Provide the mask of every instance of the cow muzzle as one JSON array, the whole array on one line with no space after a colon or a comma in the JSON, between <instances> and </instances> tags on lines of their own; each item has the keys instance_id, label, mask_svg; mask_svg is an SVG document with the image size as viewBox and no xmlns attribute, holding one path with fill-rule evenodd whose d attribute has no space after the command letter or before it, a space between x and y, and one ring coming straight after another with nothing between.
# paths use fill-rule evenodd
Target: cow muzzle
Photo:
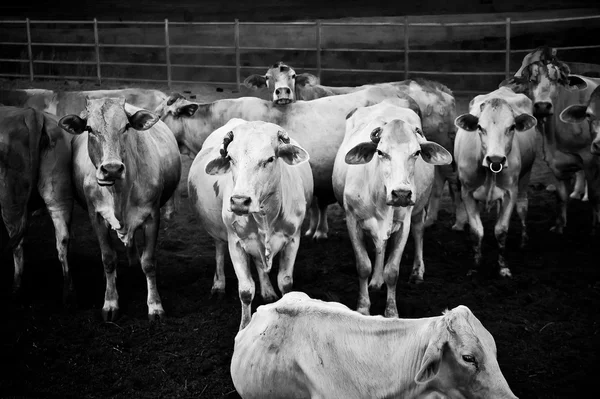
<instances>
[{"instance_id":1,"label":"cow muzzle","mask_svg":"<svg viewBox=\"0 0 600 399\"><path fill-rule=\"evenodd\" d=\"M245 215L250 213L250 206L252 203L252 199L247 196L238 195L234 195L230 197L230 207L231 211L237 215Z\"/></svg>"},{"instance_id":2,"label":"cow muzzle","mask_svg":"<svg viewBox=\"0 0 600 399\"><path fill-rule=\"evenodd\" d=\"M541 101L534 103L533 110L533 116L539 119L549 116L553 114L553 107L551 102L545 101Z\"/></svg>"},{"instance_id":3,"label":"cow muzzle","mask_svg":"<svg viewBox=\"0 0 600 399\"><path fill-rule=\"evenodd\" d=\"M504 156L487 156L486 158L486 162L485 162L489 168L493 173L497 173L501 172L505 167L506 169L506 164L507 158Z\"/></svg>"},{"instance_id":4,"label":"cow muzzle","mask_svg":"<svg viewBox=\"0 0 600 399\"><path fill-rule=\"evenodd\" d=\"M122 162L114 161L109 162L105 162L101 164L96 173L97 181L100 186L112 186L116 180L120 180L123 179L125 171L125 166Z\"/></svg>"},{"instance_id":5,"label":"cow muzzle","mask_svg":"<svg viewBox=\"0 0 600 399\"><path fill-rule=\"evenodd\" d=\"M412 198L412 191L409 189L396 189L391 191L391 194L387 201L387 205L398 207L398 206L402 207L406 207L414 205L414 202Z\"/></svg>"},{"instance_id":6,"label":"cow muzzle","mask_svg":"<svg viewBox=\"0 0 600 399\"><path fill-rule=\"evenodd\" d=\"M285 105L290 103L293 101L291 88L287 87L279 87L275 89L274 94L274 100L275 104L280 105Z\"/></svg>"}]
</instances>

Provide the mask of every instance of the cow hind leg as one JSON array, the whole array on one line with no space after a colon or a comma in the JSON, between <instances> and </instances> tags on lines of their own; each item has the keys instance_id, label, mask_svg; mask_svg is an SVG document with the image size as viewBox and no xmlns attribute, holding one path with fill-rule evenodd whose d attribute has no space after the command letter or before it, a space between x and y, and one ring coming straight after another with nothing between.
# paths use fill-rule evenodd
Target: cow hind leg
<instances>
[{"instance_id":1,"label":"cow hind leg","mask_svg":"<svg viewBox=\"0 0 600 399\"><path fill-rule=\"evenodd\" d=\"M211 296L215 296L221 300L225 295L225 287L226 283L225 276L225 255L227 247L227 243L224 241L215 238L215 242L216 256L215 254L216 265L212 288L211 289Z\"/></svg>"},{"instance_id":2,"label":"cow hind leg","mask_svg":"<svg viewBox=\"0 0 600 399\"><path fill-rule=\"evenodd\" d=\"M105 296L102 311L102 316L104 321L115 321L118 317L119 313L118 294L116 284L117 273L116 269L117 263L117 254L113 246L110 236L109 226L99 214L91 213L90 218L100 246L105 275L106 283Z\"/></svg>"},{"instance_id":3,"label":"cow hind leg","mask_svg":"<svg viewBox=\"0 0 600 399\"><path fill-rule=\"evenodd\" d=\"M472 241L473 253L473 263L474 267L468 271L467 275L471 275L477 272L480 266L482 259L482 243L484 231L480 216L479 207L476 200L472 197L471 193L463 191L462 199L468 216L468 221L470 228L470 233Z\"/></svg>"},{"instance_id":4,"label":"cow hind leg","mask_svg":"<svg viewBox=\"0 0 600 399\"><path fill-rule=\"evenodd\" d=\"M347 226L349 235L354 251L359 282L359 295L357 303L357 311L362 314L366 315L370 315L370 305L371 305L367 283L368 280L371 274L372 268L371 262L364 244L364 233L358 225L357 221L351 213L347 212L346 217Z\"/></svg>"},{"instance_id":5,"label":"cow hind leg","mask_svg":"<svg viewBox=\"0 0 600 399\"><path fill-rule=\"evenodd\" d=\"M468 222L468 218L465 206L464 206L461 195L461 191L459 186L458 179L449 179L449 193L452 199L454 204L455 222L452 227L452 231L464 231L466 226Z\"/></svg>"},{"instance_id":6,"label":"cow hind leg","mask_svg":"<svg viewBox=\"0 0 600 399\"><path fill-rule=\"evenodd\" d=\"M141 263L142 269L146 277L147 285L147 295L148 317L150 321L153 321L165 318L165 314L157 288L156 277L156 261L155 252L159 229L160 220L159 210L149 216L144 223L144 239L145 237L144 250L141 259Z\"/></svg>"},{"instance_id":7,"label":"cow hind leg","mask_svg":"<svg viewBox=\"0 0 600 399\"><path fill-rule=\"evenodd\" d=\"M55 232L56 246L59 260L62 266L63 276L63 304L74 304L75 300L75 291L68 261L68 251L70 239L70 227L72 211L72 206L65 209L54 209L50 207L49 212L54 226Z\"/></svg>"},{"instance_id":8,"label":"cow hind leg","mask_svg":"<svg viewBox=\"0 0 600 399\"><path fill-rule=\"evenodd\" d=\"M322 201L318 205L318 222L316 230L313 236L313 240L320 241L328 239L328 226L327 211L328 205Z\"/></svg>"},{"instance_id":9,"label":"cow hind leg","mask_svg":"<svg viewBox=\"0 0 600 399\"><path fill-rule=\"evenodd\" d=\"M310 208L308 213L309 217L309 227L304 236L312 238L316 231L319 219L319 214L318 199L315 197L313 197Z\"/></svg>"},{"instance_id":10,"label":"cow hind leg","mask_svg":"<svg viewBox=\"0 0 600 399\"><path fill-rule=\"evenodd\" d=\"M386 307L384 313L384 317L398 317L396 298L396 290L401 260L403 252L407 242L408 234L410 230L410 219L405 220L401 229L394 233L391 238L392 250L385 267L384 276L387 288L387 292ZM423 221L421 221L421 229L422 227Z\"/></svg>"},{"instance_id":11,"label":"cow hind leg","mask_svg":"<svg viewBox=\"0 0 600 399\"><path fill-rule=\"evenodd\" d=\"M567 216L568 194L566 183L564 180L559 180L556 185L557 191L557 217L555 223L553 227L551 227L550 231L557 234L563 234L564 229L567 224Z\"/></svg>"},{"instance_id":12,"label":"cow hind leg","mask_svg":"<svg viewBox=\"0 0 600 399\"><path fill-rule=\"evenodd\" d=\"M259 259L253 259L256 266L257 274L259 278L261 293L260 291L261 296L266 303L271 303L277 301L279 297L271 283L269 274L262 265L262 261L259 257Z\"/></svg>"},{"instance_id":13,"label":"cow hind leg","mask_svg":"<svg viewBox=\"0 0 600 399\"><path fill-rule=\"evenodd\" d=\"M425 227L430 227L437 221L440 203L445 183L445 179L442 172L440 167L436 166L434 170L434 179L432 189L429 200L427 210L427 217L425 223Z\"/></svg>"},{"instance_id":14,"label":"cow hind leg","mask_svg":"<svg viewBox=\"0 0 600 399\"><path fill-rule=\"evenodd\" d=\"M494 229L495 235L498 245L498 265L499 269L498 272L501 277L513 277L505 259L506 251L506 242L511 214L514 208L517 192L508 192L509 199L505 198L502 202L502 206L501 211Z\"/></svg>"},{"instance_id":15,"label":"cow hind leg","mask_svg":"<svg viewBox=\"0 0 600 399\"><path fill-rule=\"evenodd\" d=\"M572 192L569 196L569 198L574 199L579 199L587 201L587 189L586 185L585 174L583 170L581 170L575 173L575 181L574 188Z\"/></svg>"},{"instance_id":16,"label":"cow hind leg","mask_svg":"<svg viewBox=\"0 0 600 399\"><path fill-rule=\"evenodd\" d=\"M423 260L423 244L424 224L423 222L424 216L422 212L412 217L410 230L414 241L414 256L413 267L409 279L409 283L419 284L423 282L423 279L425 268Z\"/></svg>"}]
</instances>

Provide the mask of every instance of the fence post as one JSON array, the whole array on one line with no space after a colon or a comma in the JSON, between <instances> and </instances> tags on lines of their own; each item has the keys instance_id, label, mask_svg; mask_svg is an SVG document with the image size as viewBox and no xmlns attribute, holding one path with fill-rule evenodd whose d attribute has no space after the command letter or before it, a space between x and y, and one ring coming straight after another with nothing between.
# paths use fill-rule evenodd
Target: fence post
<instances>
[{"instance_id":1,"label":"fence post","mask_svg":"<svg viewBox=\"0 0 600 399\"><path fill-rule=\"evenodd\" d=\"M319 80L320 83L321 80L321 68L322 70L321 61L321 21L317 19L316 26L316 56L317 76Z\"/></svg>"},{"instance_id":2,"label":"fence post","mask_svg":"<svg viewBox=\"0 0 600 399\"><path fill-rule=\"evenodd\" d=\"M239 21L236 17L234 28L234 41L235 51L236 73L236 83L239 91L241 88L241 73L240 52Z\"/></svg>"},{"instance_id":3,"label":"fence post","mask_svg":"<svg viewBox=\"0 0 600 399\"><path fill-rule=\"evenodd\" d=\"M409 77L409 33L408 16L405 16L404 19L404 78L406 81Z\"/></svg>"},{"instance_id":4,"label":"fence post","mask_svg":"<svg viewBox=\"0 0 600 399\"><path fill-rule=\"evenodd\" d=\"M97 75L98 83L100 86L102 82L101 75L101 68L100 55L99 40L99 36L97 20L98 19L94 18L94 35L95 43L96 59Z\"/></svg>"},{"instance_id":5,"label":"fence post","mask_svg":"<svg viewBox=\"0 0 600 399\"><path fill-rule=\"evenodd\" d=\"M172 86L172 75L170 57L170 45L168 23L168 19L165 19L165 50L167 69L167 81L168 89L171 90Z\"/></svg>"},{"instance_id":6,"label":"fence post","mask_svg":"<svg viewBox=\"0 0 600 399\"><path fill-rule=\"evenodd\" d=\"M505 78L509 80L510 74L510 65L511 43L511 20L510 18L506 18L506 49L505 70Z\"/></svg>"},{"instance_id":7,"label":"fence post","mask_svg":"<svg viewBox=\"0 0 600 399\"><path fill-rule=\"evenodd\" d=\"M31 35L30 22L29 18L26 18L27 41L28 47L29 65L30 79L33 83L34 77L33 59L32 44Z\"/></svg>"}]
</instances>

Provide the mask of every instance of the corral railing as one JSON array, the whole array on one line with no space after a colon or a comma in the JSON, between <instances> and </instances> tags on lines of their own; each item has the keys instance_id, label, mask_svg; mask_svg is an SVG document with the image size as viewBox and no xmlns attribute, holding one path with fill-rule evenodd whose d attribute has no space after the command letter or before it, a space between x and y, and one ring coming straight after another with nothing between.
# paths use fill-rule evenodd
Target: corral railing
<instances>
[{"instance_id":1,"label":"corral railing","mask_svg":"<svg viewBox=\"0 0 600 399\"><path fill-rule=\"evenodd\" d=\"M240 86L242 82L242 70L266 71L266 66L276 60L270 60L259 65L242 65L241 54L270 51L314 52L314 68L305 68L315 72L320 79L324 73L365 73L393 75L405 79L415 76L495 76L499 79L511 76L511 55L528 53L534 48L511 48L512 30L517 27L564 22L587 23L599 23L600 15L590 15L565 18L514 20L507 18L503 21L437 23L433 22L411 22L408 16L401 22L333 22L325 21L303 22L226 22L171 22L166 19L162 22L113 21L82 21L8 20L0 21L0 28L9 26L12 31L23 28L25 32L25 41L1 41L0 46L25 46L27 56L0 58L0 63L12 63L21 65L20 73L15 73L0 71L0 77L37 79L57 79L92 80L100 84L105 80L140 82L161 82L170 88L174 84L190 84L199 83ZM504 35L496 35L504 41L504 47L496 41L494 48L437 48L420 44L411 35L411 30L460 28L461 27L504 28ZM440 57L445 54L493 54L504 59L504 69L482 71L414 68L411 59L420 54L428 54ZM396 29L399 33L396 41L390 39L393 45L368 47L342 45L338 47L323 43L323 30L329 27L342 27L348 29ZM394 55L401 67L372 68L350 68L328 67L323 65L323 55L335 53L353 53L357 56L372 53L389 57ZM310 39L298 41L300 46L281 46L274 37L274 44L246 45L241 41L247 37L241 30L246 29L255 34L264 34L273 26L284 26L289 29L301 29L314 31L314 43ZM32 26L37 24L52 25L84 25L93 29L93 39L86 40L79 38L71 42L50 42L32 39ZM150 27L164 30L164 43L143 43L103 42L101 33L110 32L105 26L117 30L119 26ZM179 28L190 29L195 26L209 29L230 30L231 35L219 33L219 41L231 43L203 45L175 43L169 30ZM118 50L145 49L155 52L163 52L159 62L127 62L104 59L101 54L106 49ZM223 52L233 55L234 62L226 64L184 63L173 59L176 51ZM93 49L93 59L73 60L42 59L34 56L34 47ZM235 80L188 80L175 78L173 72L179 68L211 69L234 72ZM122 68L129 67L162 68L164 79L114 76L103 74L105 67ZM35 66L44 64L76 65L94 69L96 73L83 76L72 74L58 75L35 72ZM600 42L575 46L553 46L559 50L581 50L600 49ZM126 36L118 41L126 41Z\"/></svg>"}]
</instances>

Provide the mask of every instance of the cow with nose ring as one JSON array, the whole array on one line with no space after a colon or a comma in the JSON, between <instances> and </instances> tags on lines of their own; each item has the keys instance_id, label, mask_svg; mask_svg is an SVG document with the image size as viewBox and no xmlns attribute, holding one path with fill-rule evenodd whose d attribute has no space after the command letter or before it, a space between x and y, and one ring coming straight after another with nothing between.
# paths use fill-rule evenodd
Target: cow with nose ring
<instances>
[{"instance_id":1,"label":"cow with nose ring","mask_svg":"<svg viewBox=\"0 0 600 399\"><path fill-rule=\"evenodd\" d=\"M454 154L458 169L458 175L461 186L461 195L466 209L473 238L474 262L475 268L470 270L469 275L478 270L482 260L481 246L484 233L480 215L480 203L486 204L487 209L497 201L500 201L500 208L495 227L495 234L499 248L498 263L500 276L511 277L511 272L505 260L505 247L510 218L515 205L522 224L521 247L525 245L528 237L526 223L528 205L527 190L535 155L535 127L538 121L532 115L532 101L523 94L518 94L506 87L501 87L493 92L477 96L470 102L469 112L456 118L455 124L459 129L456 136Z\"/></svg>"}]
</instances>

